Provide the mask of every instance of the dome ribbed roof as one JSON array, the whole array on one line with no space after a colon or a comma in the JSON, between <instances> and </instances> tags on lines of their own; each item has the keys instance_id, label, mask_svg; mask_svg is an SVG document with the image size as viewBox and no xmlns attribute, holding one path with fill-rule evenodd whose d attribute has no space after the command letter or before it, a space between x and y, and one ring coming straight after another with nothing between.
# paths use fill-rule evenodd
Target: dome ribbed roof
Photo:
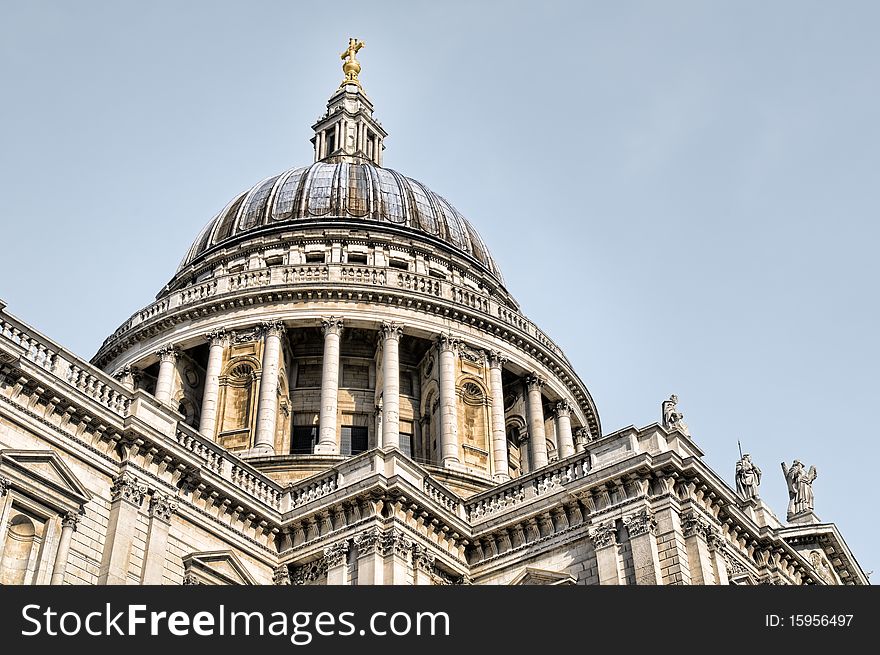
<instances>
[{"instance_id":1,"label":"dome ribbed roof","mask_svg":"<svg viewBox=\"0 0 880 655\"><path fill-rule=\"evenodd\" d=\"M292 169L264 180L233 199L201 232L181 264L179 271L199 259L203 254L251 232L262 234L275 227L286 229L301 222L359 221L384 224L413 231L442 241L475 261L500 281L502 277L486 246L475 229L448 201L419 182L390 169L378 166L367 160L358 158L354 161L323 161L304 167Z\"/></svg>"}]
</instances>

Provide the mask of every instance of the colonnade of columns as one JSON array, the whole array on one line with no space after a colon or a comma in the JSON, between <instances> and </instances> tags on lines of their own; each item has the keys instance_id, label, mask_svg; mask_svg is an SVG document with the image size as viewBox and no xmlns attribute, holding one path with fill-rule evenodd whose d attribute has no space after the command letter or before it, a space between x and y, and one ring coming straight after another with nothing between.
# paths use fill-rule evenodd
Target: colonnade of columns
<instances>
[{"instance_id":1,"label":"colonnade of columns","mask_svg":"<svg viewBox=\"0 0 880 655\"><path fill-rule=\"evenodd\" d=\"M318 433L315 454L335 455L340 453L337 422L340 369L340 342L345 323L339 316L322 319L323 352ZM264 343L253 454L274 455L278 402L279 366L284 325L277 321L264 323L261 327ZM458 404L456 389L456 359L460 341L454 336L445 332L437 338L439 385L439 462L443 467L454 468L459 465ZM400 448L400 367L399 344L405 326L395 322L382 322L379 332L379 341L382 351L381 433L378 446L385 448ZM494 479L500 483L509 479L502 371L507 360L500 352L492 351L487 357L491 398L490 427L491 459ZM223 353L229 338L224 330L217 330L205 335L209 348L199 426L200 432L211 439L215 437L219 411L220 377L223 364ZM525 377L529 469L534 470L548 464L548 456L542 389L546 383L536 372ZM570 418L572 407L568 400L555 402L553 413L558 457L563 458L583 450L582 439L575 444ZM175 366L180 351L170 345L158 352L160 363L155 395L159 401L167 403L171 401Z\"/></svg>"}]
</instances>

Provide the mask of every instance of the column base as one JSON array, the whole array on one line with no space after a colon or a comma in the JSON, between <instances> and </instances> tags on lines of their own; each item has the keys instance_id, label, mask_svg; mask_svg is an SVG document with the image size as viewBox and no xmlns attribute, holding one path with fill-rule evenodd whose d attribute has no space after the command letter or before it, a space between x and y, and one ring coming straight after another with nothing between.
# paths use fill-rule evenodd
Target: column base
<instances>
[{"instance_id":1,"label":"column base","mask_svg":"<svg viewBox=\"0 0 880 655\"><path fill-rule=\"evenodd\" d=\"M501 473L499 474L495 474L492 479L496 482L501 483L511 480L511 478L509 474L505 474Z\"/></svg>"},{"instance_id":2,"label":"column base","mask_svg":"<svg viewBox=\"0 0 880 655\"><path fill-rule=\"evenodd\" d=\"M334 443L320 443L320 442L315 445L314 454L329 455L339 455L339 450L338 446Z\"/></svg>"},{"instance_id":3,"label":"column base","mask_svg":"<svg viewBox=\"0 0 880 655\"><path fill-rule=\"evenodd\" d=\"M272 456L276 455L274 447L268 444L255 444L252 448L245 453L246 456L251 457L257 457Z\"/></svg>"}]
</instances>

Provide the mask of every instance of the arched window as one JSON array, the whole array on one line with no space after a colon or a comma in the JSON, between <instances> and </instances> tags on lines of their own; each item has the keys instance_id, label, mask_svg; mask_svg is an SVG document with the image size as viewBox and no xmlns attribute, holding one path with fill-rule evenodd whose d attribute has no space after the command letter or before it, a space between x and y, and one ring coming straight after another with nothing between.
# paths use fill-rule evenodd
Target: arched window
<instances>
[{"instance_id":1,"label":"arched window","mask_svg":"<svg viewBox=\"0 0 880 655\"><path fill-rule=\"evenodd\" d=\"M0 581L5 585L21 585L25 584L28 567L36 538L36 530L33 522L26 516L18 513L9 523L5 538L2 563L0 570Z\"/></svg>"},{"instance_id":2,"label":"arched window","mask_svg":"<svg viewBox=\"0 0 880 655\"><path fill-rule=\"evenodd\" d=\"M250 431L253 420L257 376L255 364L248 360L232 363L220 380L222 403L220 416L219 441L225 448L232 450L242 450L250 447Z\"/></svg>"}]
</instances>

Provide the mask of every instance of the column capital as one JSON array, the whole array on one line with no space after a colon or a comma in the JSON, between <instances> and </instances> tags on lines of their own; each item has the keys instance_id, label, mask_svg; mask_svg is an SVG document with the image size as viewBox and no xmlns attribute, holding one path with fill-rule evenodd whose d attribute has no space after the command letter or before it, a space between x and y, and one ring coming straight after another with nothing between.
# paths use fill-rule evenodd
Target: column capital
<instances>
[{"instance_id":1,"label":"column capital","mask_svg":"<svg viewBox=\"0 0 880 655\"><path fill-rule=\"evenodd\" d=\"M655 534L657 524L652 512L646 509L641 510L641 511L626 517L623 520L624 525L626 526L630 537L639 536L647 534Z\"/></svg>"},{"instance_id":2,"label":"column capital","mask_svg":"<svg viewBox=\"0 0 880 655\"><path fill-rule=\"evenodd\" d=\"M419 571L430 574L434 571L434 565L435 559L428 549L420 544L414 543L412 548L413 562L414 568Z\"/></svg>"},{"instance_id":3,"label":"column capital","mask_svg":"<svg viewBox=\"0 0 880 655\"><path fill-rule=\"evenodd\" d=\"M290 573L288 565L284 564L277 567L273 570L273 585L285 586L291 584Z\"/></svg>"},{"instance_id":4,"label":"column capital","mask_svg":"<svg viewBox=\"0 0 880 655\"><path fill-rule=\"evenodd\" d=\"M555 403L554 412L557 417L562 416L570 416L571 411L572 407L571 403L567 400L563 399Z\"/></svg>"},{"instance_id":5,"label":"column capital","mask_svg":"<svg viewBox=\"0 0 880 655\"><path fill-rule=\"evenodd\" d=\"M460 340L451 333L440 333L436 339L437 343L441 352L448 351L454 352L458 347Z\"/></svg>"},{"instance_id":6,"label":"column capital","mask_svg":"<svg viewBox=\"0 0 880 655\"><path fill-rule=\"evenodd\" d=\"M368 553L377 551L379 546L380 534L375 527L356 536L354 540L354 544L357 548L359 556Z\"/></svg>"},{"instance_id":7,"label":"column capital","mask_svg":"<svg viewBox=\"0 0 880 655\"><path fill-rule=\"evenodd\" d=\"M546 384L546 380L536 372L533 372L526 376L525 381L528 388L530 391L534 388L540 389Z\"/></svg>"},{"instance_id":8,"label":"column capital","mask_svg":"<svg viewBox=\"0 0 880 655\"><path fill-rule=\"evenodd\" d=\"M159 357L160 362L169 362L173 363L176 362L180 355L180 351L173 345L167 345L154 353Z\"/></svg>"},{"instance_id":9,"label":"column capital","mask_svg":"<svg viewBox=\"0 0 880 655\"><path fill-rule=\"evenodd\" d=\"M328 334L334 334L340 336L343 330L343 321L342 317L338 317L330 316L332 317L321 319L321 326L322 334L326 336Z\"/></svg>"},{"instance_id":10,"label":"column capital","mask_svg":"<svg viewBox=\"0 0 880 655\"><path fill-rule=\"evenodd\" d=\"M130 385L135 383L141 377L141 373L140 369L134 366L128 366L128 365L119 369L113 373L112 377L124 385Z\"/></svg>"},{"instance_id":11,"label":"column capital","mask_svg":"<svg viewBox=\"0 0 880 655\"><path fill-rule=\"evenodd\" d=\"M75 532L79 522L81 518L80 514L76 512L67 512L62 516L61 520L62 528L72 528Z\"/></svg>"},{"instance_id":12,"label":"column capital","mask_svg":"<svg viewBox=\"0 0 880 655\"><path fill-rule=\"evenodd\" d=\"M125 471L114 479L110 490L111 500L114 502L121 499L125 500L139 507L142 503L145 496L148 490L148 487L131 474Z\"/></svg>"},{"instance_id":13,"label":"column capital","mask_svg":"<svg viewBox=\"0 0 880 655\"><path fill-rule=\"evenodd\" d=\"M177 503L174 497L152 490L149 505L149 516L152 518L157 518L168 522L177 509Z\"/></svg>"},{"instance_id":14,"label":"column capital","mask_svg":"<svg viewBox=\"0 0 880 655\"><path fill-rule=\"evenodd\" d=\"M491 350L487 353L488 363L490 368L502 368L504 364L508 361L508 358L499 351L497 350Z\"/></svg>"},{"instance_id":15,"label":"column capital","mask_svg":"<svg viewBox=\"0 0 880 655\"><path fill-rule=\"evenodd\" d=\"M404 325L397 322L388 322L386 321L381 323L380 330L381 338L384 340L392 339L398 342L402 336Z\"/></svg>"},{"instance_id":16,"label":"column capital","mask_svg":"<svg viewBox=\"0 0 880 655\"><path fill-rule=\"evenodd\" d=\"M334 567L345 563L349 549L349 543L346 541L342 541L325 548L323 552L324 558L328 567Z\"/></svg>"},{"instance_id":17,"label":"column capital","mask_svg":"<svg viewBox=\"0 0 880 655\"><path fill-rule=\"evenodd\" d=\"M260 324L261 333L265 337L273 336L276 337L282 337L286 330L284 323L281 321L265 321Z\"/></svg>"},{"instance_id":18,"label":"column capital","mask_svg":"<svg viewBox=\"0 0 880 655\"><path fill-rule=\"evenodd\" d=\"M216 329L204 334L204 337L211 346L219 345L226 346L231 336L224 328L218 328Z\"/></svg>"},{"instance_id":19,"label":"column capital","mask_svg":"<svg viewBox=\"0 0 880 655\"><path fill-rule=\"evenodd\" d=\"M612 522L606 522L597 525L589 531L588 536L596 550L617 544L617 532Z\"/></svg>"}]
</instances>

